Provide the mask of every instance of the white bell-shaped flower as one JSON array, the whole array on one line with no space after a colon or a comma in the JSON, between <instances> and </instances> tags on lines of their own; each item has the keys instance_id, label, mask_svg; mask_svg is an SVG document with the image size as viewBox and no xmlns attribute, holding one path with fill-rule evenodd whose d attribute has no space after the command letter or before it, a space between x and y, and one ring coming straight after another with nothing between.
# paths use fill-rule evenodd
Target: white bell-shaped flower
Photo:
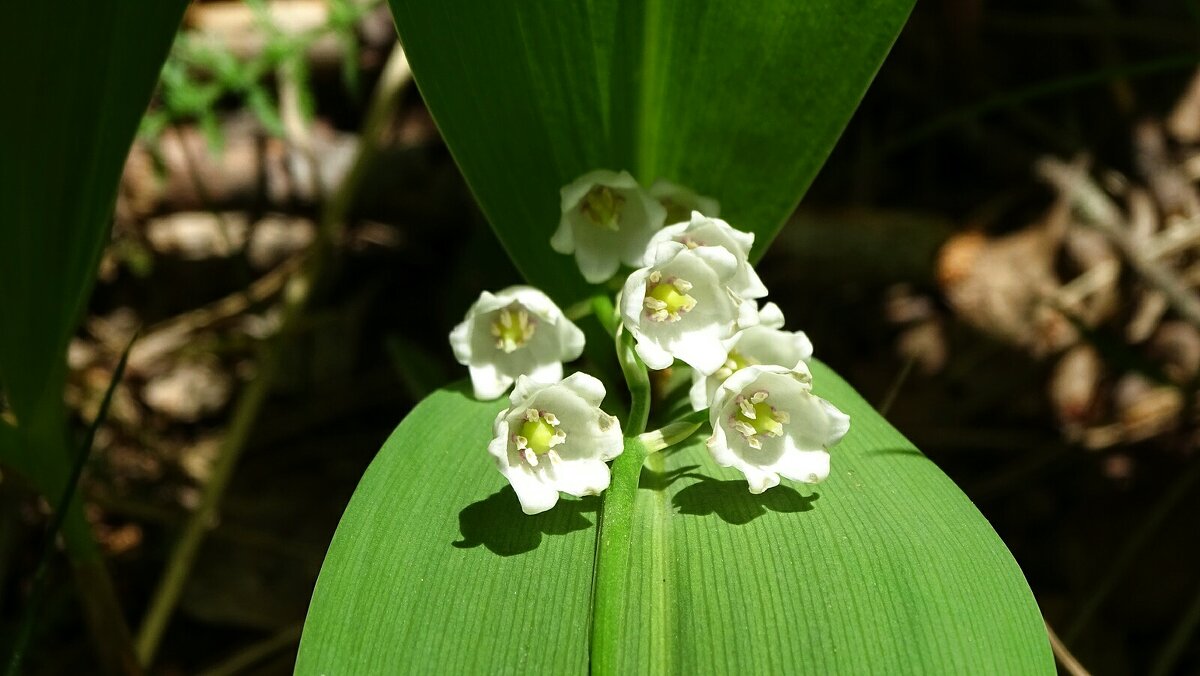
<instances>
[{"instance_id":1,"label":"white bell-shaped flower","mask_svg":"<svg viewBox=\"0 0 1200 676\"><path fill-rule=\"evenodd\" d=\"M794 368L813 357L813 345L803 331L790 332L781 330L784 324L783 314L775 303L767 303L759 309L759 324L740 331L725 343L729 351L725 364L713 374L705 376L693 370L690 398L694 410L701 410L708 407L717 388L726 378L745 367L755 365L774 365Z\"/></svg>"},{"instance_id":2,"label":"white bell-shaped flower","mask_svg":"<svg viewBox=\"0 0 1200 676\"><path fill-rule=\"evenodd\" d=\"M693 211L690 216L690 220L667 226L655 233L648 246L648 256L659 243L671 241L682 243L692 248L699 246L721 246L733 253L738 262L737 271L734 277L729 283L730 288L743 299L756 299L766 296L768 291L747 258L755 238L754 234L735 229L725 221L707 216L699 211Z\"/></svg>"},{"instance_id":3,"label":"white bell-shaped flower","mask_svg":"<svg viewBox=\"0 0 1200 676\"><path fill-rule=\"evenodd\" d=\"M665 224L666 209L643 190L629 173L598 170L588 173L561 189L562 215L559 226L550 241L551 247L559 253L568 254L574 253L582 275L590 283L601 283L612 277L623 263L631 267L640 267L650 237Z\"/></svg>"},{"instance_id":4,"label":"white bell-shaped flower","mask_svg":"<svg viewBox=\"0 0 1200 676\"><path fill-rule=\"evenodd\" d=\"M658 201L666 210L666 224L673 224L690 220L692 211L698 211L707 216L714 217L719 216L720 206L718 201L712 197L703 196L688 188L663 179L659 179L649 188L649 194Z\"/></svg>"},{"instance_id":5,"label":"white bell-shaped flower","mask_svg":"<svg viewBox=\"0 0 1200 676\"><path fill-rule=\"evenodd\" d=\"M665 369L677 358L704 374L712 374L726 362L728 350L725 343L738 329L758 322L753 302L744 302L727 287L739 268L736 256L722 246L691 247L672 241L659 244L648 257L647 266L629 274L619 300L623 324L636 338L636 351L650 369Z\"/></svg>"},{"instance_id":6,"label":"white bell-shaped flower","mask_svg":"<svg viewBox=\"0 0 1200 676\"><path fill-rule=\"evenodd\" d=\"M498 414L493 426L494 438L488 448L499 470L511 484L525 514L537 514L550 509L557 503L560 491L576 496L595 495L607 488L610 482L610 471L606 462L620 455L623 449L622 431L618 420L599 409L606 392L603 384L593 376L583 373L575 373L560 381L549 385L521 376L509 398L511 406Z\"/></svg>"},{"instance_id":7,"label":"white bell-shaped flower","mask_svg":"<svg viewBox=\"0 0 1200 676\"><path fill-rule=\"evenodd\" d=\"M713 433L706 443L714 459L720 466L736 468L745 475L751 493L757 494L779 484L780 477L811 484L821 482L829 475L830 461L828 449L839 441L849 430L849 418L830 403L814 395L811 390L811 374L802 362L796 369L779 366L748 366L733 374L718 387L710 408L710 421Z\"/></svg>"},{"instance_id":8,"label":"white bell-shaped flower","mask_svg":"<svg viewBox=\"0 0 1200 676\"><path fill-rule=\"evenodd\" d=\"M468 311L465 319L450 332L450 341L456 360L469 368L475 395L478 399L490 400L501 396L518 376L525 375L538 382L556 382L563 377L563 363L578 358L582 352L585 340L583 332L567 318L555 303L543 291L527 286L513 286L496 293L484 292Z\"/></svg>"}]
</instances>

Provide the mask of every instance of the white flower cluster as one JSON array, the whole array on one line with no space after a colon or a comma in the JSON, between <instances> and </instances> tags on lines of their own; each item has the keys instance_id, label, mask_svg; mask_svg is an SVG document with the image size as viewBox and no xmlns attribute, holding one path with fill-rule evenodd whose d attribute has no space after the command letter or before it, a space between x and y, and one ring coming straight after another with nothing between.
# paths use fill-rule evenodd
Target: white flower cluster
<instances>
[{"instance_id":1,"label":"white flower cluster","mask_svg":"<svg viewBox=\"0 0 1200 676\"><path fill-rule=\"evenodd\" d=\"M562 218L550 244L558 253L574 254L583 277L590 283L605 283L624 265L636 268L627 276L617 302L622 325L634 337L636 353L650 369L666 369L678 360L692 367L691 403L696 410L708 409L712 433L707 445L716 463L742 471L753 494L777 485L782 477L806 483L822 482L829 474L829 449L849 430L849 417L812 392L812 377L807 365L813 347L804 333L783 331L783 315L774 303L757 304L768 292L748 259L755 237L719 219L716 201L662 180L646 191L628 173L599 170L588 173L562 189ZM599 380L580 372L563 379L563 363L581 356L584 335L544 293L530 287L513 287L495 294L485 292L449 336L457 360L468 366L477 398L494 400L516 381L509 407L497 416L490 452L528 514L551 509L561 491L576 496L595 494L609 486L608 461L620 454L624 443L619 423L599 408L606 392Z\"/></svg>"}]
</instances>

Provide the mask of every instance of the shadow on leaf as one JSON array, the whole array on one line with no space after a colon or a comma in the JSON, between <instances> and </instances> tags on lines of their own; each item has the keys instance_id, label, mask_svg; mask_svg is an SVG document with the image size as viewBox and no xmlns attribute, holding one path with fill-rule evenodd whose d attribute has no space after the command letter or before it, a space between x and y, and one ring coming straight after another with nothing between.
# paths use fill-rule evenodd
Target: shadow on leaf
<instances>
[{"instance_id":1,"label":"shadow on leaf","mask_svg":"<svg viewBox=\"0 0 1200 676\"><path fill-rule=\"evenodd\" d=\"M884 456L911 456L922 459L926 459L926 456L918 449L911 447L905 448L890 448L868 451L867 455Z\"/></svg>"},{"instance_id":2,"label":"shadow on leaf","mask_svg":"<svg viewBox=\"0 0 1200 676\"><path fill-rule=\"evenodd\" d=\"M789 513L812 511L819 494L804 496L791 487L779 485L758 495L750 493L744 480L715 480L707 477L682 489L671 501L680 514L703 516L714 514L728 523L735 525L743 525L770 512Z\"/></svg>"},{"instance_id":3,"label":"shadow on leaf","mask_svg":"<svg viewBox=\"0 0 1200 676\"><path fill-rule=\"evenodd\" d=\"M644 466L639 479L639 489L662 491L680 479L689 477L703 480L708 478L702 475L692 473L692 470L699 469L699 465L688 465L672 470L659 472Z\"/></svg>"},{"instance_id":4,"label":"shadow on leaf","mask_svg":"<svg viewBox=\"0 0 1200 676\"><path fill-rule=\"evenodd\" d=\"M592 523L582 514L597 511L599 500L595 496L578 499L561 499L555 507L548 511L537 515L527 515L522 512L516 494L510 486L506 486L490 496L471 504L460 511L459 520L461 539L452 543L455 548L472 548L481 545L499 556L514 556L534 550L540 545L544 535L562 535L590 528Z\"/></svg>"}]
</instances>

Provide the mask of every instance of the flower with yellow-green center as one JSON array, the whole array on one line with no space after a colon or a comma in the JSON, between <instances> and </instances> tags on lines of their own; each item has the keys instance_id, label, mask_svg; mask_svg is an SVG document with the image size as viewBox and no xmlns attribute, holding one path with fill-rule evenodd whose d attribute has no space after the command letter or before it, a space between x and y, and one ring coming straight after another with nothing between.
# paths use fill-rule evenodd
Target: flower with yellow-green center
<instances>
[{"instance_id":1,"label":"flower with yellow-green center","mask_svg":"<svg viewBox=\"0 0 1200 676\"><path fill-rule=\"evenodd\" d=\"M739 370L721 384L714 395L709 415L713 432L707 443L709 450L718 465L736 468L745 475L750 492L758 494L779 484L781 477L813 485L824 480L830 472L829 448L837 443L849 430L849 418L829 402L814 395L811 390L811 373L802 361L796 368L777 366L748 366Z\"/></svg>"},{"instance_id":2,"label":"flower with yellow-green center","mask_svg":"<svg viewBox=\"0 0 1200 676\"><path fill-rule=\"evenodd\" d=\"M607 462L621 454L624 442L619 421L599 408L606 392L603 383L586 373L575 373L556 383L540 383L525 377L518 378L510 399L510 407L500 412L493 425L494 437L488 448L499 470L511 484L525 514L537 514L552 508L558 501L560 492L576 496L597 495L609 486L610 472Z\"/></svg>"},{"instance_id":3,"label":"flower with yellow-green center","mask_svg":"<svg viewBox=\"0 0 1200 676\"><path fill-rule=\"evenodd\" d=\"M689 247L682 243L670 241L658 245L647 257L647 267L634 271L626 280L620 299L621 322L636 340L635 349L647 366L653 369L669 368L674 359L679 359L703 374L712 374L726 362L728 351L724 344L738 329L758 322L754 304L745 302L729 289L728 284L738 270L737 257L722 246Z\"/></svg>"},{"instance_id":4,"label":"flower with yellow-green center","mask_svg":"<svg viewBox=\"0 0 1200 676\"><path fill-rule=\"evenodd\" d=\"M747 258L755 238L753 234L734 229L729 223L697 211L692 211L689 220L666 226L654 234L648 246L648 256L659 243L675 241L693 248L700 246L720 246L731 252L737 260L737 271L728 286L742 299L756 299L766 296L768 291Z\"/></svg>"},{"instance_id":5,"label":"flower with yellow-green center","mask_svg":"<svg viewBox=\"0 0 1200 676\"><path fill-rule=\"evenodd\" d=\"M714 373L706 376L693 370L690 400L695 411L707 408L718 386L727 378L743 368L754 365L774 365L793 368L810 359L813 353L812 343L803 331L790 332L782 330L784 319L782 312L774 303L767 303L759 309L759 323L740 331L725 343L729 351L726 362Z\"/></svg>"},{"instance_id":6,"label":"flower with yellow-green center","mask_svg":"<svg viewBox=\"0 0 1200 676\"><path fill-rule=\"evenodd\" d=\"M650 238L665 223L666 209L643 190L628 172L598 170L587 173L561 189L561 218L558 228L550 240L551 247L561 254L574 254L583 277L590 283L601 283L612 277L623 263L631 267L639 267Z\"/></svg>"},{"instance_id":7,"label":"flower with yellow-green center","mask_svg":"<svg viewBox=\"0 0 1200 676\"><path fill-rule=\"evenodd\" d=\"M563 363L579 358L584 346L584 335L543 292L529 286L513 286L496 293L484 292L468 311L463 321L454 328L450 335L450 342L456 359L469 369L475 396L480 399L494 399L502 395L513 383L518 376L525 375L539 382L556 382L563 377Z\"/></svg>"}]
</instances>

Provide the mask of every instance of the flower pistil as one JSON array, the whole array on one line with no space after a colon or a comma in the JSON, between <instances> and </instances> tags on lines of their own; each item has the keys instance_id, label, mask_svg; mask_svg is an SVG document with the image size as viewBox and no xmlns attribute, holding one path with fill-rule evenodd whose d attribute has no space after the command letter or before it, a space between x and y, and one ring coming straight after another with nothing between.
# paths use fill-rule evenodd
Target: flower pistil
<instances>
[{"instance_id":1,"label":"flower pistil","mask_svg":"<svg viewBox=\"0 0 1200 676\"><path fill-rule=\"evenodd\" d=\"M514 439L518 452L532 468L539 465L538 456L546 456L553 465L562 460L553 449L566 441L566 433L561 429L559 420L553 413L530 408L524 414L525 421Z\"/></svg>"},{"instance_id":2,"label":"flower pistil","mask_svg":"<svg viewBox=\"0 0 1200 676\"><path fill-rule=\"evenodd\" d=\"M535 334L537 321L531 318L529 312L518 304L514 304L498 312L491 326L491 333L496 339L496 346L506 353L511 353L525 345Z\"/></svg>"},{"instance_id":3,"label":"flower pistil","mask_svg":"<svg viewBox=\"0 0 1200 676\"><path fill-rule=\"evenodd\" d=\"M619 231L620 212L626 200L607 185L599 185L592 188L584 197L580 208L583 214L595 225L613 231Z\"/></svg>"},{"instance_id":4,"label":"flower pistil","mask_svg":"<svg viewBox=\"0 0 1200 676\"><path fill-rule=\"evenodd\" d=\"M743 395L736 399L737 407L731 419L731 426L743 436L750 447L759 450L762 446L762 436L773 437L781 437L784 425L791 421L787 411L778 410L767 403L768 392L761 390L755 392L748 397Z\"/></svg>"},{"instance_id":5,"label":"flower pistil","mask_svg":"<svg viewBox=\"0 0 1200 676\"><path fill-rule=\"evenodd\" d=\"M664 281L661 271L653 271L648 278L649 287L644 300L646 315L649 319L659 322L674 322L680 320L682 315L693 309L697 303L696 299L687 293L692 289L692 284L686 280L676 277Z\"/></svg>"}]
</instances>

